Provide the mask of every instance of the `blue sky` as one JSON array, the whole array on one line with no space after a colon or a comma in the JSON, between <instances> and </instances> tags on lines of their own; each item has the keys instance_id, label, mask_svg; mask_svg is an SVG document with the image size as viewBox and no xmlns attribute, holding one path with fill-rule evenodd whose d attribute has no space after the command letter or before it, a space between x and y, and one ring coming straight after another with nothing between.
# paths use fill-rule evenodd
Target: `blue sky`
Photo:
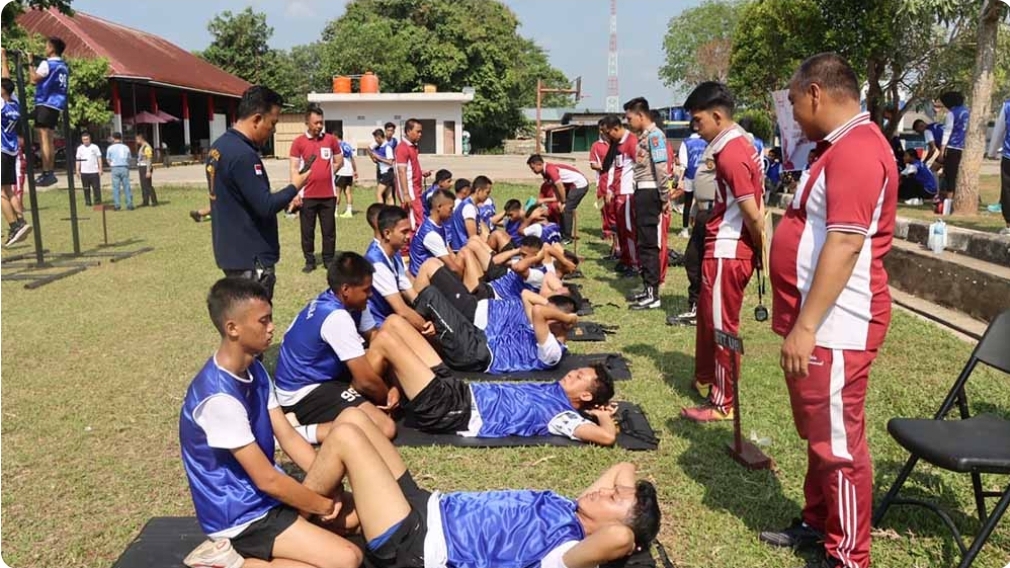
<instances>
[{"instance_id":1,"label":"blue sky","mask_svg":"<svg viewBox=\"0 0 1010 568\"><path fill-rule=\"evenodd\" d=\"M327 22L340 16L344 11L347 0L194 0L151 2L127 2L116 0L74 0L74 8L109 20L157 34L189 50L203 49L211 40L205 24L214 14L225 10L240 11L247 5L267 14L268 23L275 29L271 47L285 48L317 40ZM506 4L519 16L522 35L532 38L548 51L551 62L572 78L582 75L585 97L578 107L601 108L605 105L609 24L609 0L505 0ZM655 107L681 102L681 96L664 87L656 74L663 60L662 40L670 19L686 8L699 4L701 0L618 0L618 30L620 96L622 101L638 95L646 96Z\"/></svg>"}]
</instances>

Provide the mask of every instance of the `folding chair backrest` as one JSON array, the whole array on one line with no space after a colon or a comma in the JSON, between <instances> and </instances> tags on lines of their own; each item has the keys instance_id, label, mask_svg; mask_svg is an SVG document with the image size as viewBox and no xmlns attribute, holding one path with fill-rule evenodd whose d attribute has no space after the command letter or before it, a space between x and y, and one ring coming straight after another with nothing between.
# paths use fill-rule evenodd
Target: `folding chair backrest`
<instances>
[{"instance_id":1,"label":"folding chair backrest","mask_svg":"<svg viewBox=\"0 0 1010 568\"><path fill-rule=\"evenodd\" d=\"M1010 374L1010 309L999 314L991 323L977 346L973 356L979 360L1006 373Z\"/></svg>"}]
</instances>

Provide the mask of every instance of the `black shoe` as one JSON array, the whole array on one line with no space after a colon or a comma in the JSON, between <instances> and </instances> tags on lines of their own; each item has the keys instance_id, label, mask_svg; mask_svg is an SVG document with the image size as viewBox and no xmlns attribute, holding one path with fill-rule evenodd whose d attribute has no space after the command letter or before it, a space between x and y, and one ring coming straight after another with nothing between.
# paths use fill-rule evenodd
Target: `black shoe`
<instances>
[{"instance_id":1,"label":"black shoe","mask_svg":"<svg viewBox=\"0 0 1010 568\"><path fill-rule=\"evenodd\" d=\"M614 271L619 274L623 274L634 271L634 269L622 263L618 263L614 268Z\"/></svg>"},{"instance_id":2,"label":"black shoe","mask_svg":"<svg viewBox=\"0 0 1010 568\"><path fill-rule=\"evenodd\" d=\"M625 272L619 273L619 278L640 278L642 273L637 269L632 268Z\"/></svg>"},{"instance_id":3,"label":"black shoe","mask_svg":"<svg viewBox=\"0 0 1010 568\"><path fill-rule=\"evenodd\" d=\"M637 302L630 305L629 309L637 311L644 310L659 309L661 306L660 298L657 290L651 286L646 288L646 295Z\"/></svg>"},{"instance_id":4,"label":"black shoe","mask_svg":"<svg viewBox=\"0 0 1010 568\"><path fill-rule=\"evenodd\" d=\"M648 295L648 290L643 287L643 288L634 292L626 296L626 301L630 303L636 303L640 301Z\"/></svg>"},{"instance_id":5,"label":"black shoe","mask_svg":"<svg viewBox=\"0 0 1010 568\"><path fill-rule=\"evenodd\" d=\"M759 534L760 541L773 546L788 548L799 548L812 546L823 544L824 538L824 534L810 527L797 518L793 520L792 524L788 527L778 531L764 531Z\"/></svg>"},{"instance_id":6,"label":"black shoe","mask_svg":"<svg viewBox=\"0 0 1010 568\"><path fill-rule=\"evenodd\" d=\"M316 265L313 263L306 263L302 270L303 273L309 273L313 272L316 268Z\"/></svg>"},{"instance_id":7,"label":"black shoe","mask_svg":"<svg viewBox=\"0 0 1010 568\"><path fill-rule=\"evenodd\" d=\"M193 210L189 212L189 216L194 220L194 222L200 222L203 220L203 216L198 212L200 211Z\"/></svg>"},{"instance_id":8,"label":"black shoe","mask_svg":"<svg viewBox=\"0 0 1010 568\"><path fill-rule=\"evenodd\" d=\"M829 556L824 556L808 562L803 568L837 568L843 566L839 559Z\"/></svg>"},{"instance_id":9,"label":"black shoe","mask_svg":"<svg viewBox=\"0 0 1010 568\"><path fill-rule=\"evenodd\" d=\"M678 315L675 315L666 317L666 324L670 326L696 326L697 322L695 318L683 318Z\"/></svg>"}]
</instances>

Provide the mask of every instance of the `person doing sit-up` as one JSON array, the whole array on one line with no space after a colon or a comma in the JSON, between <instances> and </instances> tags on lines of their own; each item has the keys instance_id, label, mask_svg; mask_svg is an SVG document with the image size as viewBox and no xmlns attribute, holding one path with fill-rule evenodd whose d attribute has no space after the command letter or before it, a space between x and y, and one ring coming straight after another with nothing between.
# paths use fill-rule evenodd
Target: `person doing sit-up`
<instances>
[{"instance_id":1,"label":"person doing sit-up","mask_svg":"<svg viewBox=\"0 0 1010 568\"><path fill-rule=\"evenodd\" d=\"M450 245L446 225L451 217L455 198L451 192L445 191L438 191L431 196L431 212L411 239L409 247L410 262L409 267L411 275L416 275L422 264L430 258L438 258L454 272L461 275L463 271L463 259L456 254Z\"/></svg>"},{"instance_id":2,"label":"person doing sit-up","mask_svg":"<svg viewBox=\"0 0 1010 568\"><path fill-rule=\"evenodd\" d=\"M477 492L433 493L419 488L393 445L380 434L367 418L353 411L340 419L333 437L341 460L337 473L349 479L370 563L380 568L422 568L434 566L486 568L507 566L553 568L589 568L620 559L649 546L658 534L661 516L654 486L646 480L637 480L635 465L623 462L608 469L576 499L570 499L550 491L518 490ZM336 483L316 485L312 488L323 493L335 489Z\"/></svg>"},{"instance_id":3,"label":"person doing sit-up","mask_svg":"<svg viewBox=\"0 0 1010 568\"><path fill-rule=\"evenodd\" d=\"M470 194L457 193L455 206L451 217L446 229L449 236L451 248L457 251L465 247L471 238L478 237L480 228L480 220L479 211L481 207L489 197L492 189L492 181L486 176L480 175L473 179Z\"/></svg>"},{"instance_id":4,"label":"person doing sit-up","mask_svg":"<svg viewBox=\"0 0 1010 568\"><path fill-rule=\"evenodd\" d=\"M399 252L410 240L410 225L407 212L400 207L377 204L372 205L379 205L373 220L369 218L375 233L375 237L366 252L364 257L373 265L372 293L368 301L368 308L377 327L381 327L386 318L394 312L405 318L420 332L426 334L433 333L433 328L411 306L416 295ZM371 205L367 213L372 214L373 210Z\"/></svg>"}]
</instances>

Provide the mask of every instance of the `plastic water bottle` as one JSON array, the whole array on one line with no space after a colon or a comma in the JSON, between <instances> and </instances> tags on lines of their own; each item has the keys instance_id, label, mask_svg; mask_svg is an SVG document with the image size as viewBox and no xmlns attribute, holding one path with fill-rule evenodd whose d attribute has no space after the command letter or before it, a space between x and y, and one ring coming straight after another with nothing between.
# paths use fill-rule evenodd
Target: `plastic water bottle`
<instances>
[{"instance_id":1,"label":"plastic water bottle","mask_svg":"<svg viewBox=\"0 0 1010 568\"><path fill-rule=\"evenodd\" d=\"M930 225L929 235L927 245L930 250L936 254L942 253L946 247L947 241L947 232L946 225L940 218L937 221Z\"/></svg>"},{"instance_id":2,"label":"plastic water bottle","mask_svg":"<svg viewBox=\"0 0 1010 568\"><path fill-rule=\"evenodd\" d=\"M949 198L943 200L942 207L942 215L946 216L951 214L952 210L952 200Z\"/></svg>"}]
</instances>

